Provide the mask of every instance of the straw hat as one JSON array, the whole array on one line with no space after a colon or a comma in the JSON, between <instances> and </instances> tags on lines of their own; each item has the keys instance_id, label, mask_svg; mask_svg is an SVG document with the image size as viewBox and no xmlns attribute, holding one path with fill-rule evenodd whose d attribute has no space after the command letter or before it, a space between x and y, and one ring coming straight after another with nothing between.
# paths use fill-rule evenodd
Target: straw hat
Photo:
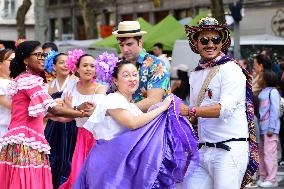
<instances>
[{"instance_id":1,"label":"straw hat","mask_svg":"<svg viewBox=\"0 0 284 189\"><path fill-rule=\"evenodd\" d=\"M185 30L188 38L189 44L193 52L199 54L199 53L195 46L196 39L194 37L195 34L202 31L206 30L210 30L219 31L222 33L222 46L221 50L224 51L228 49L230 45L231 42L229 29L228 28L226 24L219 24L217 20L214 18L210 17L206 17L201 19L200 19L197 26L194 26L190 27L187 25L185 25Z\"/></svg>"},{"instance_id":2,"label":"straw hat","mask_svg":"<svg viewBox=\"0 0 284 189\"><path fill-rule=\"evenodd\" d=\"M147 33L146 31L141 31L140 25L138 21L121 21L118 26L118 30L117 30L111 33L116 37L130 37L141 36Z\"/></svg>"}]
</instances>

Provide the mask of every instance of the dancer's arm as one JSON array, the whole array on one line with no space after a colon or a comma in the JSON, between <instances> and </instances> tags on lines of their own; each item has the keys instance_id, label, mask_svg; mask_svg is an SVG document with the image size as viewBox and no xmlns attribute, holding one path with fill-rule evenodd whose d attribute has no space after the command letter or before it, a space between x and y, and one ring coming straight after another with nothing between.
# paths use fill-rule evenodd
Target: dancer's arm
<instances>
[{"instance_id":1,"label":"dancer's arm","mask_svg":"<svg viewBox=\"0 0 284 189\"><path fill-rule=\"evenodd\" d=\"M146 112L147 112L150 107L151 106L162 101L164 93L165 93L165 90L160 88L153 88L148 90L147 91L147 97L144 99L136 103L136 104L139 108L141 111Z\"/></svg>"},{"instance_id":2,"label":"dancer's arm","mask_svg":"<svg viewBox=\"0 0 284 189\"><path fill-rule=\"evenodd\" d=\"M6 108L11 109L11 100L6 99L4 95L0 95L0 106L2 106Z\"/></svg>"},{"instance_id":3,"label":"dancer's arm","mask_svg":"<svg viewBox=\"0 0 284 189\"><path fill-rule=\"evenodd\" d=\"M109 115L113 118L120 124L126 127L134 130L144 126L145 125L155 118L160 114L166 110L167 110L172 100L172 97L170 96L166 98L163 103L160 107L153 110L149 112L141 114L142 115L135 116L130 112L128 110L122 109L111 109L107 111Z\"/></svg>"}]
</instances>

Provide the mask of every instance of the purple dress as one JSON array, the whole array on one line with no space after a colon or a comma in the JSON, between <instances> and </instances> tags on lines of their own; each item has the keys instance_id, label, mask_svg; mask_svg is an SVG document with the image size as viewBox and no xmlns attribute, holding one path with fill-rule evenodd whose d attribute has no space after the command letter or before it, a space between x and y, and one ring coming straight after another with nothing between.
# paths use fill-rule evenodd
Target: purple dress
<instances>
[{"instance_id":1,"label":"purple dress","mask_svg":"<svg viewBox=\"0 0 284 189\"><path fill-rule=\"evenodd\" d=\"M118 136L110 140L98 140L96 145L94 145L73 187L76 189L99 189L126 189L175 188L175 184L183 181L183 178L189 164L193 167L198 164L198 156L197 139L191 126L185 117L179 116L179 109L181 100L177 97L175 97L168 110L143 127L136 130L125 132Z\"/></svg>"}]
</instances>

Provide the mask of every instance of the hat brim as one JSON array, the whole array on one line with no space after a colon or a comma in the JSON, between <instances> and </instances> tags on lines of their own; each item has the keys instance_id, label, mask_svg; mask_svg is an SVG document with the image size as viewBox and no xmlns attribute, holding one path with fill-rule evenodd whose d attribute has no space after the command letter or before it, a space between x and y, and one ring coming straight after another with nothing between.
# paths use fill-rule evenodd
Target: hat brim
<instances>
[{"instance_id":1,"label":"hat brim","mask_svg":"<svg viewBox=\"0 0 284 189\"><path fill-rule=\"evenodd\" d=\"M141 36L145 34L147 34L147 32L146 31L142 31L134 33L130 33L118 34L118 30L115 31L111 33L116 37L130 37Z\"/></svg>"},{"instance_id":2,"label":"hat brim","mask_svg":"<svg viewBox=\"0 0 284 189\"><path fill-rule=\"evenodd\" d=\"M189 43L190 46L193 52L199 54L198 50L196 48L196 40L192 37L198 32L200 32L206 30L220 31L222 34L222 46L221 50L224 51L225 51L229 48L231 43L230 32L227 26L228 25L222 24L224 25L217 25L199 26L194 26L190 27L187 25L185 25L185 29Z\"/></svg>"}]
</instances>

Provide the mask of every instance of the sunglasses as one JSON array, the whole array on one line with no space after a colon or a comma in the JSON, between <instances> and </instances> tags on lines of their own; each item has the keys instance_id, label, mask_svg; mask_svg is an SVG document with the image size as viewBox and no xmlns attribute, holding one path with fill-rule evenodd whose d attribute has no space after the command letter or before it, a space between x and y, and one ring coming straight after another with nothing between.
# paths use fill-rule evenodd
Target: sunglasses
<instances>
[{"instance_id":1,"label":"sunglasses","mask_svg":"<svg viewBox=\"0 0 284 189\"><path fill-rule=\"evenodd\" d=\"M30 54L36 56L38 60L41 60L46 58L47 57L47 53L38 52L36 53Z\"/></svg>"},{"instance_id":2,"label":"sunglasses","mask_svg":"<svg viewBox=\"0 0 284 189\"><path fill-rule=\"evenodd\" d=\"M220 44L221 40L221 37L220 36L216 36L211 38L207 37L203 37L199 39L200 43L203 45L208 45L209 41L213 41L211 42L216 45Z\"/></svg>"}]
</instances>

